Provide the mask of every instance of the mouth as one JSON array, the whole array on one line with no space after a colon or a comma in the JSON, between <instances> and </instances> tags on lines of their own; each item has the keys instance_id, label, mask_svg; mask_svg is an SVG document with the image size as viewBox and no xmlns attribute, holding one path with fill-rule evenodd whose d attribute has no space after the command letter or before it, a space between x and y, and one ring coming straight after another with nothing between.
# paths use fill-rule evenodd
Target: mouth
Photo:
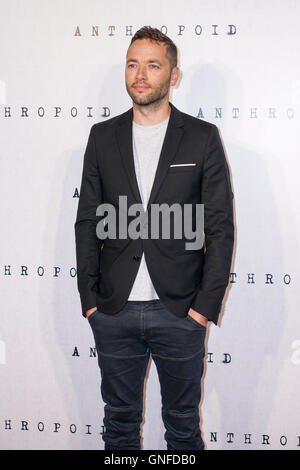
<instances>
[{"instance_id":1,"label":"mouth","mask_svg":"<svg viewBox=\"0 0 300 470\"><path fill-rule=\"evenodd\" d=\"M137 85L133 87L135 90L139 91L143 91L149 88L148 86L142 85Z\"/></svg>"}]
</instances>

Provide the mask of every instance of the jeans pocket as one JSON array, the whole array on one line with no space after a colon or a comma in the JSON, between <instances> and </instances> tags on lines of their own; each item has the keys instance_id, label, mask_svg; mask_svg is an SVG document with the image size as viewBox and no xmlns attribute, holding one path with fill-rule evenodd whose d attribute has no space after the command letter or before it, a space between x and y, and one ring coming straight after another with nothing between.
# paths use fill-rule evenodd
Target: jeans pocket
<instances>
[{"instance_id":1,"label":"jeans pocket","mask_svg":"<svg viewBox=\"0 0 300 470\"><path fill-rule=\"evenodd\" d=\"M99 314L99 310L98 309L96 310L89 315L87 319L88 319L89 322L98 312Z\"/></svg>"},{"instance_id":2,"label":"jeans pocket","mask_svg":"<svg viewBox=\"0 0 300 470\"><path fill-rule=\"evenodd\" d=\"M198 328L206 330L206 326L205 326L193 318L191 315L187 314L186 319L198 327Z\"/></svg>"}]
</instances>

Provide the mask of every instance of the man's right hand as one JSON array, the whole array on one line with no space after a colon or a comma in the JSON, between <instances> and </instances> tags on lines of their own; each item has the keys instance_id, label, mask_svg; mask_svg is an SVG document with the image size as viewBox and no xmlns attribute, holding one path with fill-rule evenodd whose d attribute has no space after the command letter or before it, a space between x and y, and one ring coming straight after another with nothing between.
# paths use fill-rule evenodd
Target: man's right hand
<instances>
[{"instance_id":1,"label":"man's right hand","mask_svg":"<svg viewBox=\"0 0 300 470\"><path fill-rule=\"evenodd\" d=\"M88 318L93 312L97 310L97 307L93 307L95 308L92 308L86 311L86 318Z\"/></svg>"}]
</instances>

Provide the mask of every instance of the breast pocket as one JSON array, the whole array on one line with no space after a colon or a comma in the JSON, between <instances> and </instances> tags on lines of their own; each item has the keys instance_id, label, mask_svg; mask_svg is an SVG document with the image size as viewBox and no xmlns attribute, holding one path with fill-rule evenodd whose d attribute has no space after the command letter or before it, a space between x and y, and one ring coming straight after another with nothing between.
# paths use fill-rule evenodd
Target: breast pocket
<instances>
[{"instance_id":1,"label":"breast pocket","mask_svg":"<svg viewBox=\"0 0 300 470\"><path fill-rule=\"evenodd\" d=\"M173 164L169 166L169 172L170 174L174 173L183 172L196 172L197 167L196 163L192 163L188 164Z\"/></svg>"},{"instance_id":2,"label":"breast pocket","mask_svg":"<svg viewBox=\"0 0 300 470\"><path fill-rule=\"evenodd\" d=\"M199 174L200 167L197 163L196 165L169 166L164 183L160 188L159 201L171 204L175 202L182 203L186 203L193 200L195 201L200 187Z\"/></svg>"}]
</instances>

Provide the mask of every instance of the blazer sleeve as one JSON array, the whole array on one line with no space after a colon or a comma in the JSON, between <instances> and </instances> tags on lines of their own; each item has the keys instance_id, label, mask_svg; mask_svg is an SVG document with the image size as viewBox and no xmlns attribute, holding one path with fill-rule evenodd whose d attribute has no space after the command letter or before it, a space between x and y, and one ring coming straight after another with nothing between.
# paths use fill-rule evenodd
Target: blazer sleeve
<instances>
[{"instance_id":1,"label":"blazer sleeve","mask_svg":"<svg viewBox=\"0 0 300 470\"><path fill-rule=\"evenodd\" d=\"M82 176L76 220L74 225L75 231L76 256L77 268L77 285L80 296L82 309L82 314L85 318L87 310L96 306L96 292L98 288L100 272L100 258L102 241L96 236L96 226L99 220L95 213L98 206L102 201L101 179L96 156L96 147L94 133L94 126L92 126L89 136L84 156Z\"/></svg>"},{"instance_id":2,"label":"blazer sleeve","mask_svg":"<svg viewBox=\"0 0 300 470\"><path fill-rule=\"evenodd\" d=\"M234 236L233 207L233 193L231 187L229 172L218 128L212 124L204 158L201 191L201 201L204 205L204 263L198 291L192 302L191 307L212 321L217 324L219 314L222 306L222 302L229 280L230 270L233 250Z\"/></svg>"}]
</instances>

